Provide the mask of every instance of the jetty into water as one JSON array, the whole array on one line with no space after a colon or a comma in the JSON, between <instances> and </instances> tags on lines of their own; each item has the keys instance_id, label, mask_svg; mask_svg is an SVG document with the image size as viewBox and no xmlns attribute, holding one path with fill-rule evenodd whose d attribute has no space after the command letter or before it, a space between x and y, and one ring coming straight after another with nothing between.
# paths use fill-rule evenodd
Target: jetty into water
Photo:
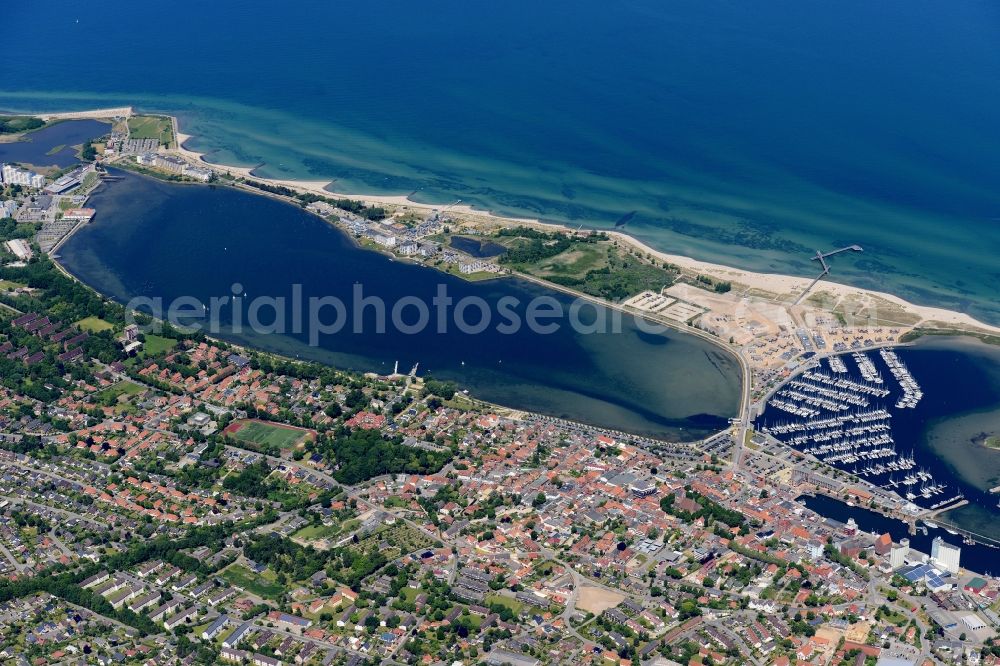
<instances>
[{"instance_id":1,"label":"jetty into water","mask_svg":"<svg viewBox=\"0 0 1000 666\"><path fill-rule=\"evenodd\" d=\"M821 265L822 269L821 273L807 286L794 302L793 305L798 305L821 279L830 273L830 266L827 264L826 259L835 255L848 251L863 252L863 248L859 245L855 244L837 249L830 252L822 253L817 249L816 255L811 258L814 261L819 261Z\"/></svg>"}]
</instances>

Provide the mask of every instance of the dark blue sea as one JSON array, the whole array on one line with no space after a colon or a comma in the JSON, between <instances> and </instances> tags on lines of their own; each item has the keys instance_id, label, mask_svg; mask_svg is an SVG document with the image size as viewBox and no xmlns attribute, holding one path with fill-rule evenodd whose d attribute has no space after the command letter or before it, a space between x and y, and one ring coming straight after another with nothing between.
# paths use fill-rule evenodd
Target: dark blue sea
<instances>
[{"instance_id":1,"label":"dark blue sea","mask_svg":"<svg viewBox=\"0 0 1000 666\"><path fill-rule=\"evenodd\" d=\"M634 211L624 229L661 249L758 270L812 275L809 257L816 249L861 243L864 254L836 257L831 279L887 290L921 303L944 306L1000 323L1000 122L1000 6L993 0L945 2L926 0L777 0L761 4L725 0L525 1L400 0L276 3L259 0L163 3L53 1L13 4L4 10L4 58L0 66L0 109L73 109L126 103L179 114L192 148L211 152L213 161L258 167L262 175L332 180L339 191L408 194L423 202L462 201L495 211L607 228Z\"/></svg>"}]
</instances>

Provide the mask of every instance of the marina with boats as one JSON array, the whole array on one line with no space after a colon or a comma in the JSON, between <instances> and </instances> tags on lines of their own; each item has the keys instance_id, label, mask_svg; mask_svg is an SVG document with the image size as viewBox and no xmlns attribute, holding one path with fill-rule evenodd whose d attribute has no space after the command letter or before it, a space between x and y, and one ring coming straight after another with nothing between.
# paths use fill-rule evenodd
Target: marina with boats
<instances>
[{"instance_id":1,"label":"marina with boats","mask_svg":"<svg viewBox=\"0 0 1000 666\"><path fill-rule=\"evenodd\" d=\"M933 470L920 466L916 458L912 442L899 442L894 432L893 419L901 410L913 410L924 396L918 382L894 350L882 348L877 353L856 351L848 355L828 357L817 362L786 382L772 395L756 425L758 430L808 456L896 494L926 512L936 512L955 505L964 499L963 491L935 478Z\"/></svg>"}]
</instances>

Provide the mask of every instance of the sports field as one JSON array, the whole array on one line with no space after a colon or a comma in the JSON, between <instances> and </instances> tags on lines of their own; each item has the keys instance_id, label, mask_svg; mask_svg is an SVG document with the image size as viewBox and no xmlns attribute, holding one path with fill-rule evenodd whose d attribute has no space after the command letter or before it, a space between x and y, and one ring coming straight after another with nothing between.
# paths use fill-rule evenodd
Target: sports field
<instances>
[{"instance_id":1,"label":"sports field","mask_svg":"<svg viewBox=\"0 0 1000 666\"><path fill-rule=\"evenodd\" d=\"M277 424L248 419L235 422L226 427L224 433L238 440L258 445L285 448L291 447L313 433L308 430Z\"/></svg>"}]
</instances>

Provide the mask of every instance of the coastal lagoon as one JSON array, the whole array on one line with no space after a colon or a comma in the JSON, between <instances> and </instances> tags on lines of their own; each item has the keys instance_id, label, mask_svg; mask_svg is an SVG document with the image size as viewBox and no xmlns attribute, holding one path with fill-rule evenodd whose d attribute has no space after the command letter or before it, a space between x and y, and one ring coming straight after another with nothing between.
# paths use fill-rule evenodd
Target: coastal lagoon
<instances>
[{"instance_id":1,"label":"coastal lagoon","mask_svg":"<svg viewBox=\"0 0 1000 666\"><path fill-rule=\"evenodd\" d=\"M1000 543L1000 495L987 492L1000 484L1000 450L987 448L982 442L983 435L1000 435L1000 349L974 339L930 336L921 339L913 346L899 349L897 353L924 390L924 397L915 408L893 412L893 432L898 450L905 454L912 451L918 467L933 473L935 481L949 485L947 496L956 488L963 493L968 505L941 515L939 522L951 524Z\"/></svg>"},{"instance_id":2,"label":"coastal lagoon","mask_svg":"<svg viewBox=\"0 0 1000 666\"><path fill-rule=\"evenodd\" d=\"M350 303L356 287L391 304L413 297L430 304L441 285L456 302L467 296L478 296L493 305L508 297L526 303L542 295L568 306L571 297L510 277L472 283L361 248L343 232L297 206L227 187L171 184L117 170L124 180L104 186L89 202L98 212L94 221L77 232L60 250L60 263L86 283L124 303L136 296L161 297L167 301L186 296L207 304L211 298L232 296L234 283L244 303L255 296L286 297L300 284L304 298L333 296ZM462 332L452 325L445 334L433 328L409 335L388 325L383 333L375 332L369 319L358 334L351 325L310 345L308 331L278 335L235 329L233 312L219 312L220 337L287 355L362 371L391 372L397 361L403 373L419 362L419 374L454 381L477 397L505 405L633 433L687 441L724 428L738 410L741 386L740 368L733 355L708 342L684 332L649 333L637 327L630 315L623 316L621 332L580 333L564 322L555 333L535 333L525 326L507 334L492 326L478 334ZM591 323L610 311L590 304L580 316Z\"/></svg>"},{"instance_id":3,"label":"coastal lagoon","mask_svg":"<svg viewBox=\"0 0 1000 666\"><path fill-rule=\"evenodd\" d=\"M450 246L473 257L482 258L487 258L496 257L504 253L508 249L504 246L486 239L474 238L456 235L449 238Z\"/></svg>"},{"instance_id":4,"label":"coastal lagoon","mask_svg":"<svg viewBox=\"0 0 1000 666\"><path fill-rule=\"evenodd\" d=\"M188 144L216 163L256 167L261 176L331 180L336 191L409 195L414 200L448 205L456 200L493 211L605 229L624 222L623 230L659 249L754 270L814 276L813 251L859 243L866 251L836 256L829 279L884 291L1000 323L1000 130L1000 50L995 46L1000 7L992 0L962 2L781 0L756 6L727 0L464 3L446 0L277 5L256 0L202 4L183 11L184 43L148 37L163 18L162 6L112 1L89 6L55 0L42 7L15 6L8 17L7 47L33 66L0 65L0 109L55 111L126 105L178 114ZM384 293L443 279L470 293L529 294L534 287L511 281L467 285L357 250L347 239L293 208L225 194L197 201L148 184L129 202L130 183L98 194L99 218L63 249L65 263L86 281L121 300L136 294L222 293L240 279L253 296L297 279L319 285L385 278ZM483 397L623 428L687 435L735 410L734 371L702 349L675 354L682 336L652 337L636 333L613 341L566 335L538 345L504 337L481 344L454 339L437 346L426 340L343 340L315 349L290 336L244 341L353 368L388 371L396 360L457 379ZM906 435L920 460L977 500L944 518L979 533L996 527L995 498L982 489L997 477L996 454L975 443L996 419L991 380L1000 360L955 340L932 340L904 352L925 390L941 383L941 407L916 410ZM98 59L77 57L81 42L108 24L117 28Z\"/></svg>"},{"instance_id":5,"label":"coastal lagoon","mask_svg":"<svg viewBox=\"0 0 1000 666\"><path fill-rule=\"evenodd\" d=\"M1000 7L994 0L958 2L778 0L750 5L732 0L660 0L474 3L445 0L276 4L256 0L171 7L185 27L183 43L150 37L163 20L163 6L114 0L82 7L68 0L54 0L42 6L15 6L7 16L6 47L31 67L0 65L0 108L66 110L126 104L178 114L190 146L220 163L257 167L262 176L333 180L337 191L406 194L419 201L449 204L456 200L498 212L607 228L627 217L625 231L662 250L755 270L814 276L813 252L858 242L866 252L835 257L831 279L889 291L919 303L948 307L1000 324L998 253L1000 246L1000 54L996 39ZM113 24L116 37L101 44L101 58L79 58L81 43Z\"/></svg>"},{"instance_id":6,"label":"coastal lagoon","mask_svg":"<svg viewBox=\"0 0 1000 666\"><path fill-rule=\"evenodd\" d=\"M949 338L927 338L900 354L925 389L926 406L919 406L904 424L905 441L915 441L918 464L925 465L936 477L961 489L970 504L942 515L940 521L952 524L1000 543L1000 495L988 491L1000 485L1000 449L985 447L984 436L1000 436L1000 348L969 339ZM994 551L999 561L1000 551Z\"/></svg>"},{"instance_id":7,"label":"coastal lagoon","mask_svg":"<svg viewBox=\"0 0 1000 666\"><path fill-rule=\"evenodd\" d=\"M58 122L26 134L18 141L0 143L0 162L12 162L30 165L37 167L68 167L79 163L76 155L78 151L76 147L91 139L107 134L111 128L110 124L94 120L76 120Z\"/></svg>"}]
</instances>

